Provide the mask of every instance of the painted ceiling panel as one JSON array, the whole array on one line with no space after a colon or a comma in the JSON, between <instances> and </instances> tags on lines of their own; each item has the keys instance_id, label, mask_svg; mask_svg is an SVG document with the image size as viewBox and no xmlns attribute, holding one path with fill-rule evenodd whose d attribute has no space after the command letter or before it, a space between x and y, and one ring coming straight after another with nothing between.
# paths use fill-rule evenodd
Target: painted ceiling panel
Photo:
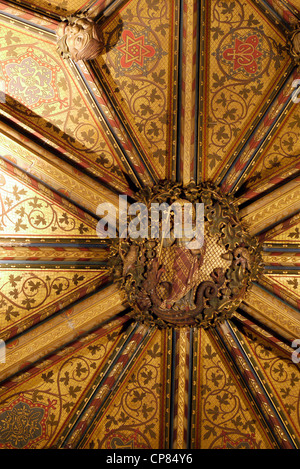
<instances>
[{"instance_id":1,"label":"painted ceiling panel","mask_svg":"<svg viewBox=\"0 0 300 469\"><path fill-rule=\"evenodd\" d=\"M206 7L206 24L205 49L208 54L204 74L204 93L203 132L202 137L203 173L204 179L220 179L233 160L238 155L251 133L259 117L263 116L274 97L274 93L288 77L290 62L288 56L282 54L277 47L284 45L284 39L278 31L255 6L252 1L242 3L236 2L209 2ZM251 49L251 60L242 61L240 55L245 47Z\"/></svg>"},{"instance_id":2,"label":"painted ceiling panel","mask_svg":"<svg viewBox=\"0 0 300 469\"><path fill-rule=\"evenodd\" d=\"M23 375L21 387L19 387L20 379L16 378L7 383L1 390L1 402L0 419L2 423L0 433L0 447L9 449L18 448L34 449L48 447L50 438L51 442L50 446L58 439L63 429L67 428L68 420L74 416L75 412L81 409L85 404L88 391L98 379L106 365L106 361L116 347L123 326L121 321L115 321L74 342L63 350L58 352ZM26 438L22 432L7 431L7 422L15 420L15 415L24 412L22 423L31 427L31 438ZM37 422L33 417L33 413L38 418Z\"/></svg>"},{"instance_id":3,"label":"painted ceiling panel","mask_svg":"<svg viewBox=\"0 0 300 469\"><path fill-rule=\"evenodd\" d=\"M195 400L193 414L193 430L192 447L204 449L259 449L265 449L272 448L274 444L273 438L259 421L253 409L254 405L253 401L236 372L235 373L225 357L214 333L202 331L197 334L195 347L197 351L197 362L195 362L194 384Z\"/></svg>"},{"instance_id":4,"label":"painted ceiling panel","mask_svg":"<svg viewBox=\"0 0 300 469\"><path fill-rule=\"evenodd\" d=\"M27 271L20 269L11 268L0 272L1 276L0 285L0 302L1 312L0 325L3 338L11 337L34 324L64 308L92 291L106 281L107 276L105 271L94 270L60 269L47 268L41 269L27 268Z\"/></svg>"},{"instance_id":5,"label":"painted ceiling panel","mask_svg":"<svg viewBox=\"0 0 300 469\"><path fill-rule=\"evenodd\" d=\"M17 22L14 28L2 21L1 26L2 35L1 52L1 78L5 81L6 95L6 102L4 106L8 113L24 121L45 136L55 135L60 146L69 157L94 174L105 180L114 180L115 184L123 187L127 185L122 173L121 152L118 158L115 153L114 139L106 133L99 123L99 118L91 108L91 104L87 98L87 91L80 87L80 78L74 69L62 67L62 60L58 55L56 51L55 37L48 33L37 33L34 27L25 33L23 28ZM108 169L110 175L107 179Z\"/></svg>"},{"instance_id":6,"label":"painted ceiling panel","mask_svg":"<svg viewBox=\"0 0 300 469\"><path fill-rule=\"evenodd\" d=\"M28 176L2 160L1 163L1 186L0 190L1 204L1 220L0 229L2 238L82 238L86 239L90 238L94 239L98 237L95 231L97 221L81 211L61 197L51 191Z\"/></svg>"},{"instance_id":7,"label":"painted ceiling panel","mask_svg":"<svg viewBox=\"0 0 300 469\"><path fill-rule=\"evenodd\" d=\"M289 353L281 348L280 344L272 343L254 333L244 329L241 334L243 345L245 351L257 368L257 372L263 377L266 391L275 404L278 410L283 411L286 428L292 438L298 443L300 435L299 412L299 387L298 382L300 378L298 365L291 360L291 356L294 350L291 347Z\"/></svg>"},{"instance_id":8,"label":"painted ceiling panel","mask_svg":"<svg viewBox=\"0 0 300 469\"><path fill-rule=\"evenodd\" d=\"M164 393L164 384L165 378L162 373L165 368L166 353L164 334L160 331L155 331L144 346L138 358L127 371L117 391L112 394L110 398L98 412L95 423L92 429L85 437L79 446L84 448L107 449L151 448L160 447L164 431L162 424L165 418Z\"/></svg>"}]
</instances>

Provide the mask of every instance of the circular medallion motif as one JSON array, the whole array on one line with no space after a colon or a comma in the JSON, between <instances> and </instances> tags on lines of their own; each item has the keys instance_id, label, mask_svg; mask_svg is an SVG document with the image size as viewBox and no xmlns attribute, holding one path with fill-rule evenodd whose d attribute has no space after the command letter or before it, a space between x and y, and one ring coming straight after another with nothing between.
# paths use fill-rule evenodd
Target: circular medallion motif
<instances>
[{"instance_id":1,"label":"circular medallion motif","mask_svg":"<svg viewBox=\"0 0 300 469\"><path fill-rule=\"evenodd\" d=\"M226 196L210 183L196 185L192 183L187 186L165 182L151 189L147 188L142 190L137 194L139 202L147 206L147 211L140 211L140 222L147 217L148 236L120 238L114 241L111 248L110 268L113 278L119 282L128 302L131 306L137 320L162 327L198 326L209 327L232 316L239 305L250 283L259 276L262 266L259 243L255 238L251 237L239 219L237 205L233 197ZM192 206L192 219L195 223L196 204L203 204L204 211L203 224L203 240L197 244L190 234L187 239L185 230L181 238L174 236L175 229L174 214L171 210L165 212L169 226L169 236L165 238L162 218L159 223L159 232L153 238L153 219L151 215L151 207L156 204L170 208L176 201L183 207ZM132 222L133 217L128 217L128 223ZM182 218L184 224L184 208Z\"/></svg>"}]
</instances>

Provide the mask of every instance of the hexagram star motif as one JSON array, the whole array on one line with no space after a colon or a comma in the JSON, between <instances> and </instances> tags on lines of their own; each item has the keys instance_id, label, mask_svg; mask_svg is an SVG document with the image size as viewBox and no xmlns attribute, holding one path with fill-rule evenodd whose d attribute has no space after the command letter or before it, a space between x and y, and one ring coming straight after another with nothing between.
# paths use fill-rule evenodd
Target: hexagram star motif
<instances>
[{"instance_id":1,"label":"hexagram star motif","mask_svg":"<svg viewBox=\"0 0 300 469\"><path fill-rule=\"evenodd\" d=\"M143 67L144 63L144 58L150 58L154 56L155 50L152 46L145 44L145 37L146 36L142 35L136 38L132 32L128 30L124 30L122 34L122 38L125 43L117 47L123 54L121 61L121 66L124 68L129 68L135 63L142 67Z\"/></svg>"}]
</instances>

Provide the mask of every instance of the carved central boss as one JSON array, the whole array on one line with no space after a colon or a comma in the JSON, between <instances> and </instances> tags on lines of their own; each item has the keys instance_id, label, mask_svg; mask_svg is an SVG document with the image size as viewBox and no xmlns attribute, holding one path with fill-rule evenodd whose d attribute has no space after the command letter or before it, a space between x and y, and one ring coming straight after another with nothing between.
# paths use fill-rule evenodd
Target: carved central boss
<instances>
[{"instance_id":1,"label":"carved central boss","mask_svg":"<svg viewBox=\"0 0 300 469\"><path fill-rule=\"evenodd\" d=\"M260 251L260 247L257 240L251 237L239 219L237 206L234 198L223 195L217 188L210 184L195 185L191 183L187 186L166 182L151 189L147 188L137 194L138 200L150 208L152 203L170 206L176 202L185 207L201 203L204 207L203 226L203 239L197 238L197 242L185 233L181 238L174 236L175 226L174 214L170 211L166 214L169 225L168 236L164 236L164 229L160 230L157 238L150 235L151 223L149 217L149 237L121 237L113 241L111 248L110 267L113 278L120 283L121 288L133 310L137 320L163 327L196 326L207 327L214 326L217 322L230 318L241 302L251 282L258 277L262 267ZM193 208L191 217L193 221L196 213Z\"/></svg>"}]
</instances>

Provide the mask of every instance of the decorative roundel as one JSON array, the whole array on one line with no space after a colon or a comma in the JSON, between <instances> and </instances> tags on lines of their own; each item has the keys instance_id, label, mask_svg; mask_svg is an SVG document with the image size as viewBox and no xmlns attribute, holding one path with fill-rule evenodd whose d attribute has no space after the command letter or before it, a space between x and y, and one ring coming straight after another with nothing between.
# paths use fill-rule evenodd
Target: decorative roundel
<instances>
[{"instance_id":1,"label":"decorative roundel","mask_svg":"<svg viewBox=\"0 0 300 469\"><path fill-rule=\"evenodd\" d=\"M135 217L143 228L143 236L123 237L114 240L111 247L110 268L112 277L119 283L128 303L132 308L136 320L161 327L178 327L182 326L209 327L232 316L241 302L247 289L253 280L257 279L262 269L261 248L256 238L251 237L239 219L237 205L233 197L222 194L218 188L208 183L197 185L191 182L187 187L176 183L165 182L154 187L141 190L137 195L138 200L147 210L141 210ZM179 221L184 225L185 215L189 210L191 223L186 230L182 228L182 236L175 236ZM161 207L161 216L154 226L153 207ZM134 217L129 214L127 219L129 226ZM182 207L181 212L173 207ZM198 216L201 212L202 207L202 220Z\"/></svg>"}]
</instances>

